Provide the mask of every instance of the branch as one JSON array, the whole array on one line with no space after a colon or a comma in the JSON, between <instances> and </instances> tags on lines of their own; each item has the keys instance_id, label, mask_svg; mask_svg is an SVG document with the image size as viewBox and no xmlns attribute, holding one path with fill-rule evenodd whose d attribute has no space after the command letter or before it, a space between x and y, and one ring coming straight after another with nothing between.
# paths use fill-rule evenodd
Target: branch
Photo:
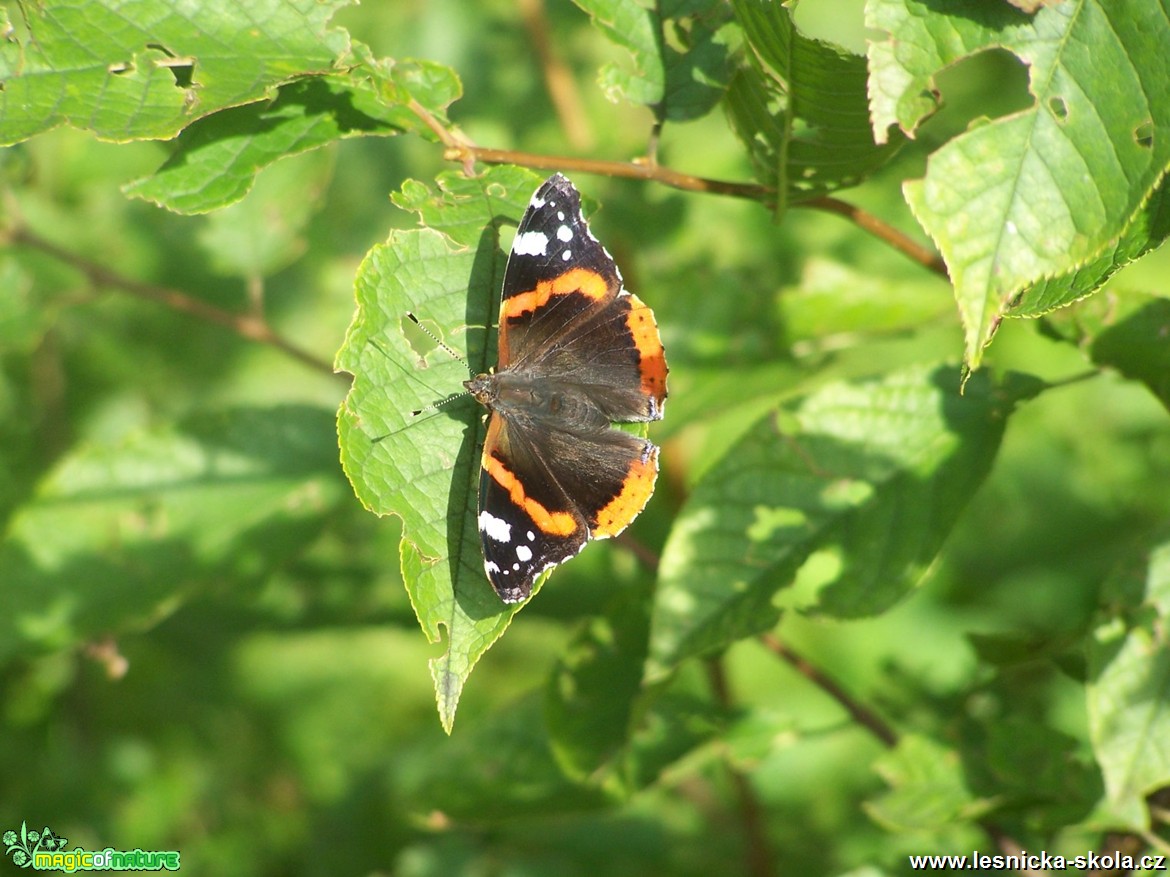
<instances>
[{"instance_id":1,"label":"branch","mask_svg":"<svg viewBox=\"0 0 1170 877\"><path fill-rule=\"evenodd\" d=\"M445 147L444 158L463 164L466 173L471 176L475 162L490 164L513 164L535 169L571 171L605 176L653 181L675 189L749 199L771 207L775 205L775 190L758 184L730 182L694 176L676 171L648 160L626 162L540 154L480 147L449 130L413 98L408 105ZM859 228L883 241L912 260L949 280L949 274L941 257L896 228L860 208L835 198L823 196L796 203L792 206L831 212L847 219Z\"/></svg>"},{"instance_id":2,"label":"branch","mask_svg":"<svg viewBox=\"0 0 1170 877\"><path fill-rule=\"evenodd\" d=\"M919 264L949 280L949 273L945 263L937 253L919 244L907 235L873 215L856 206L832 197L823 196L792 204L793 208L809 208L829 212L846 218L863 230L875 236Z\"/></svg>"},{"instance_id":3,"label":"branch","mask_svg":"<svg viewBox=\"0 0 1170 877\"><path fill-rule=\"evenodd\" d=\"M175 289L148 284L122 275L104 266L54 244L22 226L17 225L6 230L3 242L14 245L21 245L38 250L80 271L93 286L114 289L140 299L153 302L229 329L244 338L271 346L313 369L331 375L336 375L331 364L298 347L277 334L259 314L238 314L222 309Z\"/></svg>"},{"instance_id":4,"label":"branch","mask_svg":"<svg viewBox=\"0 0 1170 877\"><path fill-rule=\"evenodd\" d=\"M857 701L837 683L821 670L813 665L782 642L772 634L764 634L759 638L763 645L794 668L799 673L825 692L842 706L857 723L868 730L884 745L893 749L898 744L898 736L894 729L870 709Z\"/></svg>"}]
</instances>

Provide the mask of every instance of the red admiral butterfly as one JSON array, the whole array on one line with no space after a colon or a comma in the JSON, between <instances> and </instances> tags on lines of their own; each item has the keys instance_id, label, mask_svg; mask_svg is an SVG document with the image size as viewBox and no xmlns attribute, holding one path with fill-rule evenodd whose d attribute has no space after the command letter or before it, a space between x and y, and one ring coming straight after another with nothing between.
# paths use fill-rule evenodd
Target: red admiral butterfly
<instances>
[{"instance_id":1,"label":"red admiral butterfly","mask_svg":"<svg viewBox=\"0 0 1170 877\"><path fill-rule=\"evenodd\" d=\"M487 576L502 601L512 603L527 599L539 574L577 554L589 539L617 535L640 513L653 491L658 469L658 448L649 441L612 427L612 421L653 421L663 416L668 368L652 311L625 288L614 260L591 233L581 212L579 193L568 179L556 173L537 189L520 223L505 270L499 321L497 370L464 382L471 394L491 411L482 456L478 521Z\"/></svg>"}]
</instances>

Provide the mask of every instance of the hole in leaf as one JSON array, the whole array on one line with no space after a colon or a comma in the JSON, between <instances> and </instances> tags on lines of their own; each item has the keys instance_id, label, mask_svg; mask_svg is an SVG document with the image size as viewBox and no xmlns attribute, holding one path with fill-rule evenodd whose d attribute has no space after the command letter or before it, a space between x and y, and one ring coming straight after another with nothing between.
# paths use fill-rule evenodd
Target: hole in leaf
<instances>
[{"instance_id":1,"label":"hole in leaf","mask_svg":"<svg viewBox=\"0 0 1170 877\"><path fill-rule=\"evenodd\" d=\"M161 52L168 57L155 63L159 66L168 68L174 78L177 87L186 89L191 87L194 75L195 63L194 58L177 56L164 45L157 43L148 43L147 48Z\"/></svg>"},{"instance_id":2,"label":"hole in leaf","mask_svg":"<svg viewBox=\"0 0 1170 877\"><path fill-rule=\"evenodd\" d=\"M1058 96L1054 96L1048 100L1049 108L1058 122L1064 122L1068 117L1068 108L1064 99Z\"/></svg>"},{"instance_id":3,"label":"hole in leaf","mask_svg":"<svg viewBox=\"0 0 1170 877\"><path fill-rule=\"evenodd\" d=\"M114 62L107 66L107 72L112 75L121 75L133 71L133 65L129 62Z\"/></svg>"},{"instance_id":4,"label":"hole in leaf","mask_svg":"<svg viewBox=\"0 0 1170 877\"><path fill-rule=\"evenodd\" d=\"M992 121L1005 116L1035 108L1035 98L1028 89L1029 70L1016 55L1001 49L988 49L967 57L936 75L935 86L941 97L941 107L924 131L930 136L945 140L965 131L976 120Z\"/></svg>"},{"instance_id":5,"label":"hole in leaf","mask_svg":"<svg viewBox=\"0 0 1170 877\"><path fill-rule=\"evenodd\" d=\"M404 315L400 320L400 328L408 343L418 357L418 368L427 368L426 356L439 347L438 335L439 327L429 320L421 321L415 321Z\"/></svg>"},{"instance_id":6,"label":"hole in leaf","mask_svg":"<svg viewBox=\"0 0 1170 877\"><path fill-rule=\"evenodd\" d=\"M1135 127L1133 135L1136 143L1140 146L1146 148L1152 148L1154 140L1154 128L1152 120L1147 120Z\"/></svg>"}]
</instances>

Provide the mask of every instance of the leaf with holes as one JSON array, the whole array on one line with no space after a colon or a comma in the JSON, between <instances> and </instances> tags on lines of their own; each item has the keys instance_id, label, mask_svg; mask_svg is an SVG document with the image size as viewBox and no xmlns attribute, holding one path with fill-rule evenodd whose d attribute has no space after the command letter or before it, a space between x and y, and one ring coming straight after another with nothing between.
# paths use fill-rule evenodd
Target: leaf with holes
<instances>
[{"instance_id":1,"label":"leaf with holes","mask_svg":"<svg viewBox=\"0 0 1170 877\"><path fill-rule=\"evenodd\" d=\"M875 136L883 139L892 124L911 134L933 107L933 77L943 68L977 52L999 46L1017 55L1029 68L1030 109L972 127L931 155L924 179L905 184L904 193L919 222L940 247L950 271L966 333L966 357L976 367L997 325L1019 293L1032 284L1079 270L1117 243L1151 196L1170 163L1170 94L1163 85L1170 77L1170 4L1165 0L1090 0L1046 6L1031 16L1006 4L971 4L956 0L875 0L867 5L867 25L889 36L870 44L870 92Z\"/></svg>"},{"instance_id":2,"label":"leaf with holes","mask_svg":"<svg viewBox=\"0 0 1170 877\"><path fill-rule=\"evenodd\" d=\"M732 30L726 6L716 0L672 0L647 6L634 0L573 0L579 7L590 15L594 25L613 42L630 52L630 63L625 65L609 64L602 68L600 82L607 95L616 102L619 98L651 107L659 121L686 121L702 117L715 107L726 89L731 72Z\"/></svg>"},{"instance_id":3,"label":"leaf with holes","mask_svg":"<svg viewBox=\"0 0 1170 877\"><path fill-rule=\"evenodd\" d=\"M337 140L363 136L390 136L409 131L434 137L408 105L416 91L428 101L427 108L439 117L449 103L459 97L461 86L453 71L429 62L382 62L371 67L354 68L345 76L304 77L281 87L271 101L256 102L216 113L193 123L178 136L175 151L155 173L123 187L125 192L180 213L205 213L237 202L249 192L259 171L280 159L322 147ZM360 76L361 70L378 70L377 76Z\"/></svg>"},{"instance_id":4,"label":"leaf with holes","mask_svg":"<svg viewBox=\"0 0 1170 877\"><path fill-rule=\"evenodd\" d=\"M487 329L494 324L506 259L497 242L500 224L517 222L540 178L529 172L502 166L470 180L450 173L441 178L442 193L425 195L413 182L399 198L433 207L438 215L459 220L441 230L394 231L386 243L370 250L354 282L358 309L337 358L337 367L355 376L352 387L338 414L342 465L363 505L380 515L395 514L404 522L399 561L410 600L425 634L436 643L447 629L447 652L431 662L441 723L450 732L462 687L478 659L505 630L518 607L502 604L485 579L476 518L483 411L469 398L413 416L411 412L461 392L468 368L414 329L405 314L413 313L451 348L463 353L474 372L486 371L493 362L495 341Z\"/></svg>"},{"instance_id":5,"label":"leaf with holes","mask_svg":"<svg viewBox=\"0 0 1170 877\"><path fill-rule=\"evenodd\" d=\"M169 138L195 120L226 107L238 106L270 95L275 87L296 75L329 72L350 46L347 32L326 26L334 11L351 0L265 0L244 4L228 0L211 0L195 5L159 0L78 0L74 2L22 4L20 22L2 21L7 38L0 47L0 146L15 143L62 124L93 131L99 138L115 141Z\"/></svg>"}]
</instances>

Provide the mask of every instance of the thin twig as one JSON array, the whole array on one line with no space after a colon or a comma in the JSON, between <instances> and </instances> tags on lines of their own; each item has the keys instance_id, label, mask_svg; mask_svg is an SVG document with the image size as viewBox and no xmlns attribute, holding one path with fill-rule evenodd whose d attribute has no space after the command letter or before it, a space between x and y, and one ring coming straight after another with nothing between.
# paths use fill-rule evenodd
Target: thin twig
<instances>
[{"instance_id":1,"label":"thin twig","mask_svg":"<svg viewBox=\"0 0 1170 877\"><path fill-rule=\"evenodd\" d=\"M848 219L863 230L877 237L914 261L945 278L949 279L949 273L944 262L940 256L928 248L924 247L905 234L869 213L856 206L832 197L823 196L791 204L795 208L807 208L830 212Z\"/></svg>"},{"instance_id":2,"label":"thin twig","mask_svg":"<svg viewBox=\"0 0 1170 877\"><path fill-rule=\"evenodd\" d=\"M81 272L93 286L114 289L140 299L157 303L172 309L227 328L244 338L274 347L305 365L318 371L331 375L335 374L332 364L298 347L280 336L258 314L238 314L222 309L175 289L150 284L126 277L102 265L63 248L41 237L23 226L6 229L5 242L15 245L22 245L43 252Z\"/></svg>"},{"instance_id":3,"label":"thin twig","mask_svg":"<svg viewBox=\"0 0 1170 877\"><path fill-rule=\"evenodd\" d=\"M753 877L776 877L775 859L765 832L762 808L754 789L746 776L730 762L726 761L726 768L735 788L745 838L747 861L747 873ZM716 700L724 709L730 709L734 702L721 658L715 657L706 662L710 684Z\"/></svg>"},{"instance_id":4,"label":"thin twig","mask_svg":"<svg viewBox=\"0 0 1170 877\"><path fill-rule=\"evenodd\" d=\"M870 731L884 745L892 749L898 742L898 736L892 727L871 710L857 701L830 677L771 634L764 634L759 638L763 645L794 668L803 676L821 689L840 704L858 724Z\"/></svg>"},{"instance_id":5,"label":"thin twig","mask_svg":"<svg viewBox=\"0 0 1170 877\"><path fill-rule=\"evenodd\" d=\"M772 189L756 184L731 182L693 176L648 162L627 162L529 153L520 151L492 149L463 144L447 148L445 156L448 160L465 161L469 159L490 164L514 164L542 170L565 170L614 177L653 181L676 189L737 197L766 203L774 197Z\"/></svg>"},{"instance_id":6,"label":"thin twig","mask_svg":"<svg viewBox=\"0 0 1170 877\"><path fill-rule=\"evenodd\" d=\"M460 162L470 174L476 161L491 164L513 164L541 170L560 170L651 181L676 189L748 199L770 206L775 204L775 190L758 184L732 182L694 176L673 170L648 159L626 162L540 154L480 147L449 130L413 98L408 106L445 146L444 158ZM940 256L889 224L856 206L835 198L823 196L792 204L797 207L829 212L847 219L861 229L878 238L917 263L945 278L950 276Z\"/></svg>"}]
</instances>

